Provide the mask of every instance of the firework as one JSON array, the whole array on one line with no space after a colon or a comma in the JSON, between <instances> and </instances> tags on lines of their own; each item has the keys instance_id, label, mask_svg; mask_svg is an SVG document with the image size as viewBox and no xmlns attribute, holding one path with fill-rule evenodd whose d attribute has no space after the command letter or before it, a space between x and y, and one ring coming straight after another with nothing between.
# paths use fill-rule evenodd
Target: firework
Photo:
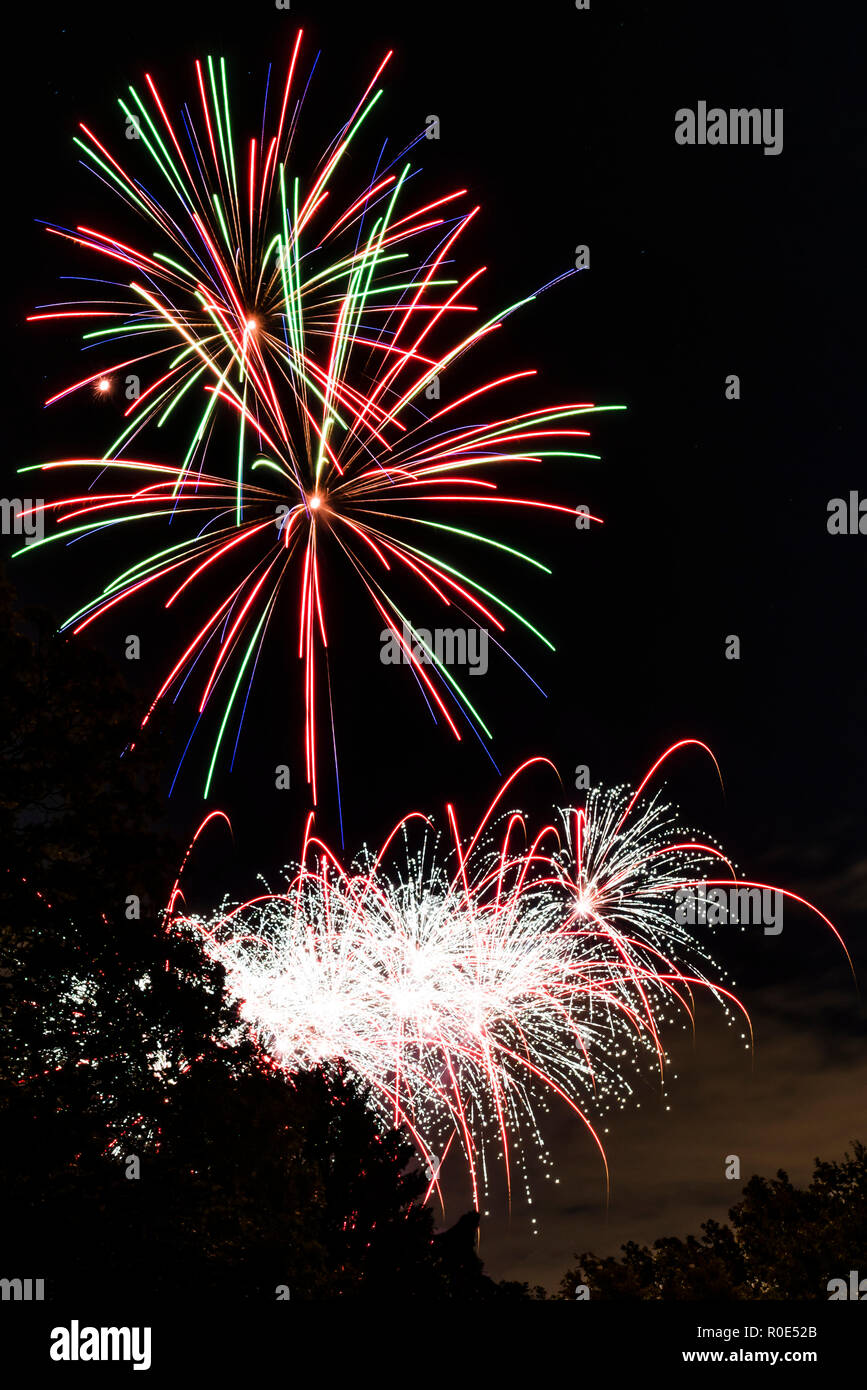
<instances>
[{"instance_id":1,"label":"firework","mask_svg":"<svg viewBox=\"0 0 867 1390\"><path fill-rule=\"evenodd\" d=\"M640 1074L651 1070L661 1085L667 1058L662 1030L678 1021L692 1023L696 990L708 990L732 1024L743 1017L745 1046L751 1046L749 1019L701 940L676 918L675 894L698 882L748 886L713 840L683 829L678 813L648 785L671 754L698 741L682 739L663 754L634 793L625 788L591 791L582 807L564 809L532 835L523 812L505 810L505 797L532 760L506 781L469 841L462 836L451 805L444 834L418 811L401 821L378 853L366 852L348 870L307 825L302 855L279 894L269 891L208 918L184 914L177 884L167 913L171 930L193 930L226 972L227 986L264 1055L286 1074L305 1067L346 1068L364 1084L383 1122L407 1126L436 1188L440 1161L451 1150L462 1151L477 1204L495 1161L501 1160L511 1192L517 1151L522 1180L529 1184L525 1136L546 1166L543 1117L553 1102L567 1106L584 1125L604 1160L598 1116L632 1099Z\"/></svg>"},{"instance_id":2,"label":"firework","mask_svg":"<svg viewBox=\"0 0 867 1390\"><path fill-rule=\"evenodd\" d=\"M487 319L467 298L485 269L455 274L455 248L480 209L466 206L463 188L435 197L415 196L417 171L407 156L423 134L393 157L384 143L360 179L361 139L370 130L387 55L308 179L295 149L305 83L299 32L280 94L268 78L260 131L240 140L224 60L195 64L195 100L173 120L152 76L120 104L133 145L149 165L142 176L131 171L91 129L81 125L83 162L136 216L127 241L88 226L47 228L106 267L90 299L41 307L31 318L84 327L84 347L99 357L99 368L50 395L51 407L87 388L98 397L127 382L129 422L103 456L39 465L88 479L75 494L47 504L58 525L42 544L83 539L130 524L150 527L158 541L67 621L75 633L144 591L155 590L177 615L201 591L210 615L178 653L144 718L193 679L199 720L215 701L214 739L204 786L207 796L219 760L240 728L263 643L279 624L279 600L288 588L296 612L293 646L302 665L306 775L316 803L320 743L316 714L327 708L333 734L327 593L348 579L356 581L399 646L431 713L459 739L468 727L486 744L492 732L451 669L427 643L413 605L434 600L500 644L511 621L551 649L553 644L526 616L436 551L437 541L505 555L547 573L543 562L490 534L478 518L533 509L574 516L574 507L502 491L489 474L503 466L598 458L582 448L584 416L602 408L583 402L496 411L479 424L474 412L499 392L515 395L536 373L527 367L484 381L437 407L439 378L534 294ZM143 434L166 441L170 462L140 457Z\"/></svg>"}]
</instances>

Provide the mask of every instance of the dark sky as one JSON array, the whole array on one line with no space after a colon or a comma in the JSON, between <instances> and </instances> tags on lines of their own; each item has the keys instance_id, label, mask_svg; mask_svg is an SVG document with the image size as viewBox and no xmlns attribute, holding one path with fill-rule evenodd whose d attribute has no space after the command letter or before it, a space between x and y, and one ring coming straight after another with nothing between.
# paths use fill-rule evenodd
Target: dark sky
<instances>
[{"instance_id":1,"label":"dark sky","mask_svg":"<svg viewBox=\"0 0 867 1390\"><path fill-rule=\"evenodd\" d=\"M533 401L569 397L629 407L592 425L599 463L550 465L539 495L590 507L606 524L587 536L562 519L503 524L501 532L545 557L555 574L526 580L507 561L492 564L489 581L539 620L558 646L554 657L517 643L548 699L501 665L477 682L502 772L534 752L552 758L569 786L571 768L586 762L595 782L635 782L670 741L691 735L713 746L726 782L724 799L709 764L687 755L668 780L689 821L719 837L745 873L806 893L838 923L863 974L867 872L864 594L867 536L829 536L827 501L867 487L863 414L863 194L865 127L857 11L835 4L601 4L579 13L568 0L519 8L467 3L330 5L178 5L156 0L140 12L101 4L34 6L20 16L22 50L7 170L15 189L10 324L16 364L8 492L15 464L105 447L116 426L115 406L80 403L42 412L41 400L72 377L74 347L60 330L22 325L33 304L59 298L55 277L73 270L33 218L122 228L110 195L78 165L71 140L77 120L117 133L116 94L152 70L173 99L187 94L194 57L224 53L247 92L259 93L268 61L282 64L299 22L322 52L309 111L311 140L328 141L389 46L397 50L377 131L407 140L435 112L442 136L422 149L431 196L465 185L484 208L461 264L489 266L478 302L492 312L569 268L577 243L589 244L592 265L510 320L474 372L540 368ZM841 950L817 921L792 912L780 938L719 933L714 948L754 1019L756 1046L752 1061L717 1009L700 1008L696 1042L671 1034L674 1081L607 1123L613 1200L606 1216L599 1161L580 1126L554 1113L550 1129L559 1187L539 1179L536 1238L520 1205L509 1222L495 1193L481 1246L492 1273L556 1283L575 1251L684 1231L726 1211L740 1186L723 1179L724 1155L738 1152L744 1170L807 1177L814 1156L834 1157L865 1130L864 1019ZM458 747L433 726L408 674L380 666L378 621L336 589L328 595L348 661L334 671L347 852L379 837L406 809L456 803L467 826L497 789L497 773L471 737ZM252 892L255 872L274 875L296 848L306 810L299 714L301 687L288 636L265 661L234 773L220 777L211 799L234 817L237 859L205 861L224 886ZM784 108L784 148L775 158L754 147L683 148L674 142L675 110L697 106ZM83 602L112 559L84 561L73 553L15 563L20 591L59 612ZM147 701L182 633L142 609L96 636L121 663L125 633L143 633L143 659L133 675ZM179 784L168 817L183 838L201 818L202 749ZM189 707L165 724L167 784L190 727ZM292 766L293 790L274 790L273 767ZM319 825L336 838L333 798L324 799ZM741 661L724 659L727 635L741 637ZM741 400L724 399L728 374L740 376ZM558 792L534 787L541 808Z\"/></svg>"}]
</instances>

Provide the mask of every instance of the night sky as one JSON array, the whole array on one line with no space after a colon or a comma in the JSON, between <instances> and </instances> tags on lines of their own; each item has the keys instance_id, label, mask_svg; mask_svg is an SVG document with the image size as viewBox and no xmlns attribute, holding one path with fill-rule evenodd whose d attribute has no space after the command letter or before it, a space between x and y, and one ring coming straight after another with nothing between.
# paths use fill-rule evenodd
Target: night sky
<instances>
[{"instance_id":1,"label":"night sky","mask_svg":"<svg viewBox=\"0 0 867 1390\"><path fill-rule=\"evenodd\" d=\"M119 428L120 404L85 399L42 411L42 400L74 377L76 347L59 328L23 323L32 306L64 297L55 277L75 272L75 252L52 241L34 219L128 230L130 218L79 164L71 139L78 120L120 139L116 94L151 70L175 105L189 93L194 58L225 53L253 118L268 62L283 65L299 23L320 58L303 124L311 152L329 141L388 48L395 48L376 131L404 144L436 113L442 136L420 150L430 197L464 186L483 208L461 254L461 269L488 266L476 303L490 314L570 268L578 244L589 245L591 265L512 317L466 371L476 380L533 365L540 371L526 404L568 398L629 407L591 421L594 462L559 461L521 480L540 496L591 509L605 525L580 533L567 518L500 521L496 533L544 557L554 574L525 576L506 558L492 560L483 580L537 619L558 647L554 656L516 636L513 649L548 695L545 699L505 661L471 685L496 735L490 751L503 776L533 753L551 758L563 778L534 773L525 803L540 814L572 791L575 765L588 764L594 783L635 783L673 740L692 736L712 746L726 782L723 796L710 761L691 751L668 768L668 788L688 822L719 838L744 874L804 893L837 923L864 978L867 876L864 595L867 535L828 535L828 500L867 488L863 415L863 192L865 129L858 18L845 6L602 4L580 13L569 0L517 8L467 3L330 5L177 5L159 0L145 7L39 5L24 13L6 169L14 191L9 326L14 356L7 492L17 465L102 450ZM865 1134L865 1018L843 952L817 918L791 910L779 937L720 928L711 947L753 1018L755 1054L709 1000L699 1006L695 1039L673 1030L667 1091L641 1082L640 1106L605 1119L613 1191L607 1211L599 1156L578 1122L553 1108L548 1133L559 1186L539 1176L533 1213L493 1188L480 1247L490 1274L556 1285L576 1251L615 1252L622 1242L695 1231L708 1216L723 1219L743 1185L724 1179L725 1155L739 1154L744 1178L785 1168L796 1182ZM411 807L437 813L451 799L468 828L499 787L498 771L470 734L459 746L430 717L408 672L381 666L378 617L335 578L328 601L344 663L333 672L346 854L377 840ZM219 776L209 802L232 815L237 846L204 848L194 884L203 906L254 888L296 853L308 806L301 735L301 687L288 611L285 643L275 642L263 662L233 771ZM144 603L93 632L148 703L183 632ZM784 108L784 148L775 158L754 147L679 147L674 138L676 110L708 106ZM23 597L64 615L113 572L110 547L16 560L10 572ZM205 745L192 750L167 809L167 822L185 840L200 819ZM192 704L180 704L163 725L167 790L191 725ZM458 1172L445 1171L450 1219L470 1205ZM330 785L317 823L336 842L341 829ZM142 634L142 661L122 660L126 633ZM292 790L274 789L274 765L291 766ZM728 635L740 636L741 660L725 660ZM725 399L725 379L738 374L742 399Z\"/></svg>"}]
</instances>

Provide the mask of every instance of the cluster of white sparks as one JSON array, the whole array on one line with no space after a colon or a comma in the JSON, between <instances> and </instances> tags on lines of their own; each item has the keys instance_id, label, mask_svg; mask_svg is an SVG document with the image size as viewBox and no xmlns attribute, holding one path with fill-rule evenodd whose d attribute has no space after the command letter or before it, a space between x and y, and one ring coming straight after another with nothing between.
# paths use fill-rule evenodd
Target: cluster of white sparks
<instances>
[{"instance_id":1,"label":"cluster of white sparks","mask_svg":"<svg viewBox=\"0 0 867 1390\"><path fill-rule=\"evenodd\" d=\"M675 811L657 797L642 799L622 788L591 791L582 810L567 809L532 838L522 812L504 812L501 803L516 774L506 783L471 840L463 843L452 808L448 807L450 852L428 819L416 813L402 821L377 855L367 852L348 869L308 830L300 863L288 873L284 891L266 893L207 918L175 915L173 922L198 932L210 957L224 967L228 992L264 1054L288 1074L311 1067L336 1067L359 1078L384 1123L406 1126L436 1188L440 1161L452 1147L463 1151L476 1199L488 1185L492 1158L502 1162L511 1191L514 1152L527 1128L541 1141L539 1113L556 1097L584 1123L605 1158L591 1115L630 1099L637 1069L662 1071L667 1058L659 1029L675 1017L692 1020L696 988L708 989L730 1015L742 1006L720 980L703 943L675 917L676 890L731 867L719 847L679 830Z\"/></svg>"}]
</instances>

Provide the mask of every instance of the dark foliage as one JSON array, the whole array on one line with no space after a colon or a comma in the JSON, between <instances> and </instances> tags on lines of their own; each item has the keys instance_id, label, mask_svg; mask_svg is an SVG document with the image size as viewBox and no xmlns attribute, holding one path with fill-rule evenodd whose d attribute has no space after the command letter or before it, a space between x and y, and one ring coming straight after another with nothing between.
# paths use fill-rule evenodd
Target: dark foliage
<instances>
[{"instance_id":1,"label":"dark foliage","mask_svg":"<svg viewBox=\"0 0 867 1390\"><path fill-rule=\"evenodd\" d=\"M0 1162L4 1207L0 1252L3 1277L45 1277L50 1297L130 1295L189 1301L212 1297L274 1299L284 1286L292 1298L483 1298L498 1295L475 1252L478 1219L474 1212L440 1235L419 1199L427 1184L402 1133L382 1133L351 1079L312 1073L288 1080L261 1065L224 995L222 977L191 940L165 934L159 914L182 850L159 828L159 754L153 746L138 747L134 760L118 756L134 735L133 700L115 670L85 644L58 639L43 614L17 612L8 585L0 586L0 728L0 837L3 857L0 884L0 1115L4 1133Z\"/></svg>"},{"instance_id":2,"label":"dark foliage","mask_svg":"<svg viewBox=\"0 0 867 1390\"><path fill-rule=\"evenodd\" d=\"M782 1169L772 1181L754 1175L743 1190L743 1198L729 1213L730 1224L703 1223L701 1238L659 1238L651 1248L631 1242L624 1246L622 1258L581 1254L577 1268L568 1272L561 1286L563 1298L574 1298L577 1285L586 1285L592 1296L606 1299L679 1300L827 1300L829 1280L847 1278L851 1268L867 1263L867 1147L855 1141L852 1155L845 1154L840 1162L817 1161L810 1184L805 1189L796 1188Z\"/></svg>"}]
</instances>

